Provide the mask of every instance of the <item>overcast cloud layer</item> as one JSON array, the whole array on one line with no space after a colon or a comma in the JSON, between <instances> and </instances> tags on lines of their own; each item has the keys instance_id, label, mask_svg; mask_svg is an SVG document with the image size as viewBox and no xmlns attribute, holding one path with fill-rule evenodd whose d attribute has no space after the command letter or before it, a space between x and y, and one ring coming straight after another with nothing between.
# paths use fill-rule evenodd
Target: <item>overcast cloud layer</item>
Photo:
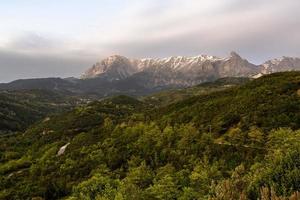
<instances>
[{"instance_id":1,"label":"overcast cloud layer","mask_svg":"<svg viewBox=\"0 0 300 200\"><path fill-rule=\"evenodd\" d=\"M16 0L2 0L0 7L0 83L20 78L59 76L61 77L78 76L94 62L112 54L119 54L131 57L164 57L174 55L192 55L205 54L221 56L227 56L233 50L238 52L244 57L257 64L271 58L283 56L300 56L300 0L223 0L132 0L65 0L61 1L37 0L20 1Z\"/></svg>"}]
</instances>

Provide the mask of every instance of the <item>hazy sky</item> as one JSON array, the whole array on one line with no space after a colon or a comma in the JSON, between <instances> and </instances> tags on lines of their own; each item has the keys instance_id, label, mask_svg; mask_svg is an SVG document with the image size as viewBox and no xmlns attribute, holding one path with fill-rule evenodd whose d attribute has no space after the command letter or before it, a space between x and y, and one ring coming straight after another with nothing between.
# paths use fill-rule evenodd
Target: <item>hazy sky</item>
<instances>
[{"instance_id":1,"label":"hazy sky","mask_svg":"<svg viewBox=\"0 0 300 200\"><path fill-rule=\"evenodd\" d=\"M1 0L0 5L0 83L20 78L59 76L78 76L95 62L106 56L113 54L119 54L131 57L164 57L174 55L192 55L205 54L221 56L227 56L233 49L249 60L258 64L268 59L284 55L291 56L300 56L300 0L294 0L157 0L9 0Z\"/></svg>"}]
</instances>

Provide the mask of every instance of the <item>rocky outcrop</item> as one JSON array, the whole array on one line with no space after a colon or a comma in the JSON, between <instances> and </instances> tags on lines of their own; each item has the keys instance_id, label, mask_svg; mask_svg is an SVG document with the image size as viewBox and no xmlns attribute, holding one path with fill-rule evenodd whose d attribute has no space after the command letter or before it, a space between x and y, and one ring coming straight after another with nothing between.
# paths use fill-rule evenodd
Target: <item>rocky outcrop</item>
<instances>
[{"instance_id":1,"label":"rocky outcrop","mask_svg":"<svg viewBox=\"0 0 300 200\"><path fill-rule=\"evenodd\" d=\"M60 156L64 154L66 149L69 144L70 146L70 143L68 143L66 144L60 148L57 154L57 156Z\"/></svg>"}]
</instances>

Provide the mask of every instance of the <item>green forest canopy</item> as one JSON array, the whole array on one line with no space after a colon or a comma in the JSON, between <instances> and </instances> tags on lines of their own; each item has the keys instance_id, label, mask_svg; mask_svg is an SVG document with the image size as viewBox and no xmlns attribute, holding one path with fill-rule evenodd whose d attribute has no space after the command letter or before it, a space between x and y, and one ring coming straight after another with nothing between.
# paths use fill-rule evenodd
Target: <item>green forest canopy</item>
<instances>
[{"instance_id":1,"label":"green forest canopy","mask_svg":"<svg viewBox=\"0 0 300 200\"><path fill-rule=\"evenodd\" d=\"M300 191L300 98L299 94L300 84L300 72L287 72L273 74L226 89L194 95L167 103L153 105L153 102L139 100L125 96L119 96L77 107L73 110L33 125L23 133L0 138L1 159L0 170L0 199L29 199L33 198L48 199L192 199L268 199L295 197L296 191ZM59 148L69 143L64 153L58 157Z\"/></svg>"}]
</instances>

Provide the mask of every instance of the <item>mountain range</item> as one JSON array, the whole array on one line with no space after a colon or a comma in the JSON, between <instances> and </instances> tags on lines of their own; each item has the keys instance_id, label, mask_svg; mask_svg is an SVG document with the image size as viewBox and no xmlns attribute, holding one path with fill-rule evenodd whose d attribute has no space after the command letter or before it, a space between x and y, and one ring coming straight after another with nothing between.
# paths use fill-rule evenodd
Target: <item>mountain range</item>
<instances>
[{"instance_id":1,"label":"mountain range","mask_svg":"<svg viewBox=\"0 0 300 200\"><path fill-rule=\"evenodd\" d=\"M123 56L117 55L110 56L95 64L83 73L80 78L52 78L30 79L18 80L8 83L0 84L0 90L42 89L44 89L76 95L85 95L106 96L118 94L139 95L147 94L169 88L180 88L192 86L205 82L212 81L226 77L245 77L256 78L266 74L277 72L286 71L300 70L300 58L286 57L279 58L267 61L263 64L257 65L251 63L247 60L243 58L235 52L231 52L229 57L223 58L214 56L202 55L193 57L177 56L159 59L148 58L140 59L130 59Z\"/></svg>"}]
</instances>

